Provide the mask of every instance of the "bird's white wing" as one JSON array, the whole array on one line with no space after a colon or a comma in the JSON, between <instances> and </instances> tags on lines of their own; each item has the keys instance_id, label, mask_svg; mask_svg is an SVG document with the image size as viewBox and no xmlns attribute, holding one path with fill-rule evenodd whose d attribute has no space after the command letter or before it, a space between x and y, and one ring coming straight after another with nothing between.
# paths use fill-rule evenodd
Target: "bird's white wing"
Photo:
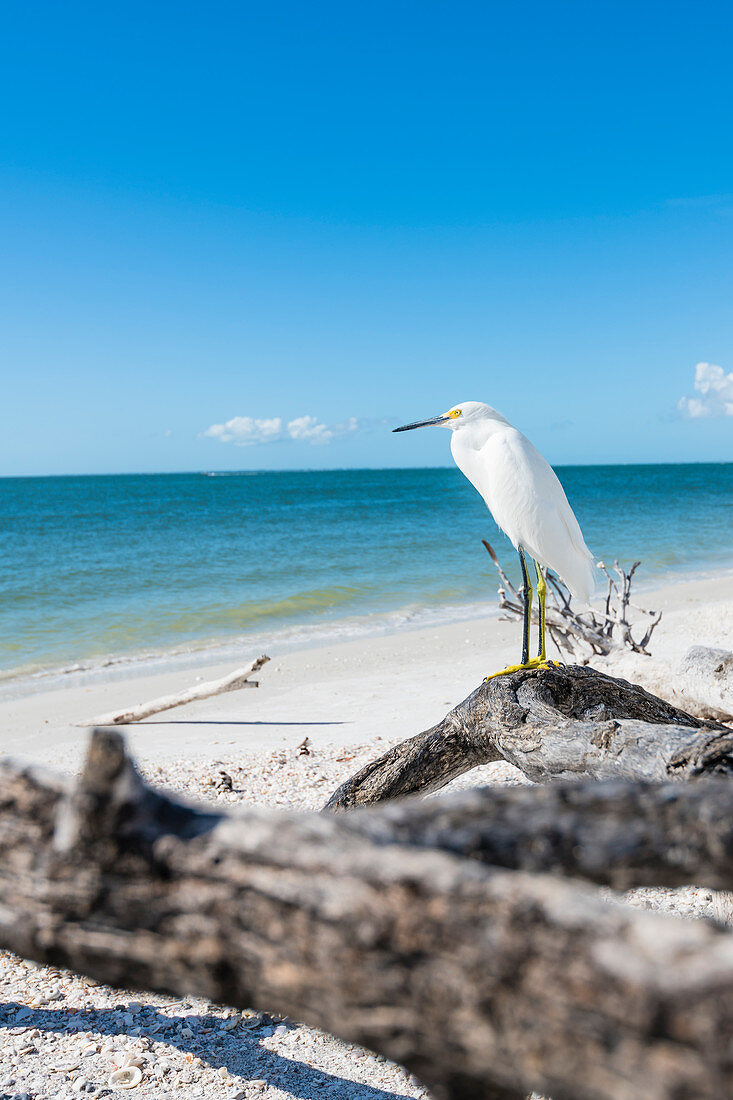
<instances>
[{"instance_id":1,"label":"bird's white wing","mask_svg":"<svg viewBox=\"0 0 733 1100\"><path fill-rule=\"evenodd\" d=\"M493 434L476 454L473 472L481 483L467 474L484 498L497 523L517 547L521 546L541 564L550 568L562 578L575 596L585 602L591 598L595 585L593 558L585 543L580 527L557 476L544 458L523 434L512 427Z\"/></svg>"}]
</instances>

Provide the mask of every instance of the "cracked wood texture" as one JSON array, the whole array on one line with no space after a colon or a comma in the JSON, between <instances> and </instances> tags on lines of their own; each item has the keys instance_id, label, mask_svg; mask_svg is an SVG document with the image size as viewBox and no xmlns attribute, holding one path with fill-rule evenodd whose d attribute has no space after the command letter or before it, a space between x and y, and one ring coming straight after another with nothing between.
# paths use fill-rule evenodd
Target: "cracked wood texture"
<instances>
[{"instance_id":1,"label":"cracked wood texture","mask_svg":"<svg viewBox=\"0 0 733 1100\"><path fill-rule=\"evenodd\" d=\"M355 810L339 818L345 830L377 843L441 850L495 867L542 873L559 873L623 891L638 886L676 887L691 884L727 891L733 889L733 782L717 776L690 784L671 783L659 785L616 780L597 783L559 783L542 787L476 788L436 800L408 799L371 809Z\"/></svg>"},{"instance_id":2,"label":"cracked wood texture","mask_svg":"<svg viewBox=\"0 0 733 1100\"><path fill-rule=\"evenodd\" d=\"M417 849L397 819L394 843L357 834L351 823L425 811L425 806L381 807L354 815L286 814L257 808L225 815L181 804L145 786L127 756L119 733L97 730L78 785L10 764L0 767L0 944L31 959L67 966L118 986L200 994L221 1003L283 1012L394 1058L420 1077L440 1100L519 1097L532 1089L573 1100L716 1100L733 1093L733 937L710 923L684 921L608 903L592 888L549 876L491 868L447 852ZM659 803L667 826L686 799L670 801L664 788ZM602 788L595 784L588 796L602 813ZM518 810L527 813L526 791L514 791ZM640 803L651 815L652 791ZM589 808L569 803L576 816ZM715 827L707 832L713 854ZM729 857L718 852L721 869Z\"/></svg>"},{"instance_id":3,"label":"cracked wood texture","mask_svg":"<svg viewBox=\"0 0 733 1100\"><path fill-rule=\"evenodd\" d=\"M696 718L631 684L588 667L565 666L513 673L484 682L438 724L396 746L351 777L332 796L325 809L338 811L372 804L408 794L435 790L477 765L504 760L516 766L534 782L618 778L651 781L677 780L733 771L733 729Z\"/></svg>"}]
</instances>

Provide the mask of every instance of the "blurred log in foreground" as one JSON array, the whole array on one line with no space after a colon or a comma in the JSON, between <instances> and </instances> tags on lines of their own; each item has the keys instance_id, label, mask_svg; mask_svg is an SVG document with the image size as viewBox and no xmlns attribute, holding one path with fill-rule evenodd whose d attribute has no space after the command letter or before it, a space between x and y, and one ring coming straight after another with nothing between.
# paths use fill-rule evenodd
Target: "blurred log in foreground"
<instances>
[{"instance_id":1,"label":"blurred log in foreground","mask_svg":"<svg viewBox=\"0 0 733 1100\"><path fill-rule=\"evenodd\" d=\"M254 808L227 816L180 803L148 788L135 770L116 731L96 731L78 784L11 763L0 767L0 943L26 957L69 967L114 985L202 995L225 1004L279 1011L380 1052L415 1072L441 1100L519 1097L534 1089L553 1096L592 1100L715 1098L733 1094L733 937L710 923L686 922L609 903L592 887L535 871L539 867L623 884L694 881L733 887L731 833L733 786L724 778L655 787L630 783L475 792L427 803L408 803L340 815L286 814Z\"/></svg>"}]
</instances>

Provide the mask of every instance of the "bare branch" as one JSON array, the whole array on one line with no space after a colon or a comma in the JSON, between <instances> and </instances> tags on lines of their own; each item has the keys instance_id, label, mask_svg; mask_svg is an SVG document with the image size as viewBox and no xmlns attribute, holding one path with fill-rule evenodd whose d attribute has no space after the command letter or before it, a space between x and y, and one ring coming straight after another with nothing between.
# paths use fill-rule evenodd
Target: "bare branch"
<instances>
[{"instance_id":1,"label":"bare branch","mask_svg":"<svg viewBox=\"0 0 733 1100\"><path fill-rule=\"evenodd\" d=\"M635 652L648 654L648 645L654 629L661 619L661 613L648 611L630 602L632 579L641 563L637 560L626 573L616 560L614 567L618 574L618 583L614 580L603 562L597 563L609 582L602 610L576 611L572 606L572 597L566 585L551 571L547 571L548 592L547 624L553 631L550 635L557 646L569 653L576 653L576 647L571 638L586 648L587 658L592 654L604 656L619 648L628 648ZM510 615L520 619L523 614L523 603L504 571L494 550L486 540L482 540L500 576L503 587L499 589L499 607ZM629 607L650 620L640 641L633 637L633 626L629 623L627 613ZM507 599L505 592L506 587L513 593L514 600ZM533 608L532 621L539 622L538 612Z\"/></svg>"},{"instance_id":2,"label":"bare branch","mask_svg":"<svg viewBox=\"0 0 733 1100\"><path fill-rule=\"evenodd\" d=\"M125 725L140 721L155 714L216 695L244 688L257 688L258 682L249 680L250 676L259 670L270 658L263 654L252 662L248 667L239 669L218 680L206 682L176 694L172 694L123 710L110 713L94 719L75 724L81 726L96 725L100 726Z\"/></svg>"}]
</instances>

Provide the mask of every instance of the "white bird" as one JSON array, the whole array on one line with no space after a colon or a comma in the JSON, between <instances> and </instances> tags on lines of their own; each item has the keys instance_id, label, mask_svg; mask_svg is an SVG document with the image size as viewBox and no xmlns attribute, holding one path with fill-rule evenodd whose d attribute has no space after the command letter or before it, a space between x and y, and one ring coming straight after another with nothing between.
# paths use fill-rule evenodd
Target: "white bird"
<instances>
[{"instance_id":1,"label":"white bird","mask_svg":"<svg viewBox=\"0 0 733 1100\"><path fill-rule=\"evenodd\" d=\"M526 437L493 408L481 402L469 401L453 407L446 414L394 428L395 433L426 426L444 424L452 430L451 452L458 467L483 498L496 523L507 535L518 552L523 580L524 623L521 664L508 667L495 675L529 668L548 667L545 636L546 567L559 575L574 596L584 603L589 603L595 586L593 557L586 545L579 525L560 482L550 465ZM529 641L533 591L526 560L527 554L534 560L539 607L539 644L537 658L529 658Z\"/></svg>"}]
</instances>

